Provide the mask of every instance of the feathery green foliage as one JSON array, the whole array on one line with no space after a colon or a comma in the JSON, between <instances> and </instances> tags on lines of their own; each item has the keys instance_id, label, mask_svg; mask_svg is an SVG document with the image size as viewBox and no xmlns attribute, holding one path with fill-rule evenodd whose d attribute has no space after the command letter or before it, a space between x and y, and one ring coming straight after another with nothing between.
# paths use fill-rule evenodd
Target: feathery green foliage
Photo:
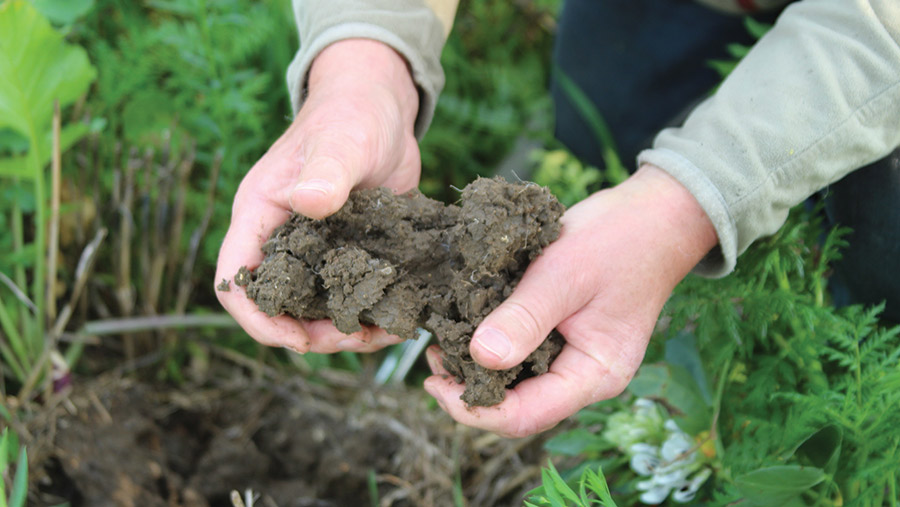
<instances>
[{"instance_id":1,"label":"feathery green foliage","mask_svg":"<svg viewBox=\"0 0 900 507\"><path fill-rule=\"evenodd\" d=\"M444 49L441 61L447 81L436 108L434 122L420 144L423 169L421 188L428 195L449 202L457 199L458 195L451 186L462 188L477 176L492 176L496 165L506 154L520 135L549 136L550 104L547 87L554 17L559 1L530 2L474 1L462 1L452 31Z\"/></svg>"}]
</instances>

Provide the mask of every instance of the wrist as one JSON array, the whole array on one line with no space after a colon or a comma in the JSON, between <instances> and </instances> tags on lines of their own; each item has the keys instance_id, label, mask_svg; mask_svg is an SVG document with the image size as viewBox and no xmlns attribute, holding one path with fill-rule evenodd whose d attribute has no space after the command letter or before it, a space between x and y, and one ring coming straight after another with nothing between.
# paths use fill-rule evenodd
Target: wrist
<instances>
[{"instance_id":1,"label":"wrist","mask_svg":"<svg viewBox=\"0 0 900 507\"><path fill-rule=\"evenodd\" d=\"M717 233L709 217L691 193L676 179L656 166L645 164L630 178L616 189L622 192L632 204L631 208L648 233L646 239L649 247L662 258L655 260L666 267L664 276L671 278L670 282L673 287L696 266L718 243Z\"/></svg>"},{"instance_id":2,"label":"wrist","mask_svg":"<svg viewBox=\"0 0 900 507\"><path fill-rule=\"evenodd\" d=\"M404 121L412 127L418 114L419 96L409 66L405 59L391 47L383 43L367 39L347 39L330 44L314 60L309 73L308 86L309 100L321 96L340 96L351 98L370 93L387 94L398 107Z\"/></svg>"}]
</instances>

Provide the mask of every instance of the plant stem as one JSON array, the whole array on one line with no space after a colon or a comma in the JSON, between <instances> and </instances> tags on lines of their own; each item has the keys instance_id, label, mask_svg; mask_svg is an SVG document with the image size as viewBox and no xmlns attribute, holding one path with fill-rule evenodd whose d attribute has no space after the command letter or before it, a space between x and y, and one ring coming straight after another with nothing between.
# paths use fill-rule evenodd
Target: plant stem
<instances>
[{"instance_id":1,"label":"plant stem","mask_svg":"<svg viewBox=\"0 0 900 507\"><path fill-rule=\"evenodd\" d=\"M56 319L56 290L59 232L61 163L60 142L61 119L59 102L57 99L54 103L52 156L51 171L51 213L49 243L47 254L47 292L46 297L47 319L50 324Z\"/></svg>"},{"instance_id":2,"label":"plant stem","mask_svg":"<svg viewBox=\"0 0 900 507\"><path fill-rule=\"evenodd\" d=\"M43 169L40 162L38 146L32 146L29 150L29 163L31 171L34 176L35 200L35 263L32 284L32 298L38 310L36 315L34 332L27 339L34 348L32 349L33 357L41 355L42 347L44 338L45 320L47 316L45 312L45 288L46 284L45 273L46 235L45 185ZM30 139L35 140L41 139L32 125L29 132Z\"/></svg>"},{"instance_id":3,"label":"plant stem","mask_svg":"<svg viewBox=\"0 0 900 507\"><path fill-rule=\"evenodd\" d=\"M11 219L13 243L13 251L14 255L21 256L24 249L24 236L23 213L18 199L13 199L13 206ZM22 290L27 290L27 280L25 268L22 262L18 262L15 267L13 275L15 280L15 284ZM20 309L21 336L31 336L31 321L28 314L28 309L23 305ZM13 185L19 185L20 181L16 178Z\"/></svg>"}]
</instances>

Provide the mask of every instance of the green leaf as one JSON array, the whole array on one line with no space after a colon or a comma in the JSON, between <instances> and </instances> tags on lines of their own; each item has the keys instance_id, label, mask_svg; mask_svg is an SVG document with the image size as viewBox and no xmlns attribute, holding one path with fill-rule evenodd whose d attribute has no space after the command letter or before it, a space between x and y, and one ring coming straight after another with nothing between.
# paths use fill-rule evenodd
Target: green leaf
<instances>
[{"instance_id":1,"label":"green leaf","mask_svg":"<svg viewBox=\"0 0 900 507\"><path fill-rule=\"evenodd\" d=\"M611 130L602 115L586 93L559 67L554 67L553 72L554 77L568 99L579 113L584 121L589 125L601 150L605 166L605 171L612 183L616 184L627 179L628 174L618 155L618 151Z\"/></svg>"},{"instance_id":2,"label":"green leaf","mask_svg":"<svg viewBox=\"0 0 900 507\"><path fill-rule=\"evenodd\" d=\"M26 179L33 179L36 175L30 170L28 165L29 161L27 155L18 155L20 156L4 157L0 158L0 177Z\"/></svg>"},{"instance_id":3,"label":"green leaf","mask_svg":"<svg viewBox=\"0 0 900 507\"><path fill-rule=\"evenodd\" d=\"M678 411L671 417L685 432L694 435L708 429L711 421L711 407L706 403L699 387L687 369L679 365L671 364L653 364L642 366L635 377L628 386L628 390L638 397L661 398Z\"/></svg>"},{"instance_id":4,"label":"green leaf","mask_svg":"<svg viewBox=\"0 0 900 507\"><path fill-rule=\"evenodd\" d=\"M564 497L572 502L576 505L580 505L580 500L576 494L566 482L562 478L552 462L548 463L550 471L550 477L553 483L555 490L559 492Z\"/></svg>"},{"instance_id":5,"label":"green leaf","mask_svg":"<svg viewBox=\"0 0 900 507\"><path fill-rule=\"evenodd\" d=\"M90 65L86 51L80 47L66 43L63 38L31 4L23 0L9 0L0 5L0 128L11 128L28 137L30 149L42 155L50 151L45 139L52 119L54 101L58 100L62 107L71 103L84 93L96 76L96 70Z\"/></svg>"},{"instance_id":6,"label":"green leaf","mask_svg":"<svg viewBox=\"0 0 900 507\"><path fill-rule=\"evenodd\" d=\"M544 448L551 453L560 454L568 456L575 456L586 453L596 453L613 447L610 443L603 439L598 435L584 428L575 428L575 429L558 434L546 442Z\"/></svg>"},{"instance_id":7,"label":"green leaf","mask_svg":"<svg viewBox=\"0 0 900 507\"><path fill-rule=\"evenodd\" d=\"M745 29L755 38L759 39L763 37L772 27L772 25L758 21L751 17L748 16L744 18Z\"/></svg>"},{"instance_id":8,"label":"green leaf","mask_svg":"<svg viewBox=\"0 0 900 507\"><path fill-rule=\"evenodd\" d=\"M735 58L740 59L746 56L750 51L751 47L736 43L726 45L726 50L731 56Z\"/></svg>"},{"instance_id":9,"label":"green leaf","mask_svg":"<svg viewBox=\"0 0 900 507\"><path fill-rule=\"evenodd\" d=\"M740 493L753 504L769 506L774 505L782 505L790 500L820 483L826 478L823 469L793 465L785 465L759 469L739 476L735 478L735 484Z\"/></svg>"},{"instance_id":10,"label":"green leaf","mask_svg":"<svg viewBox=\"0 0 900 507\"><path fill-rule=\"evenodd\" d=\"M590 469L585 469L584 480L590 490L598 496L598 500L593 501L590 503L596 503L604 507L618 507L614 501L603 473L602 468L598 468L597 473Z\"/></svg>"},{"instance_id":11,"label":"green leaf","mask_svg":"<svg viewBox=\"0 0 900 507\"><path fill-rule=\"evenodd\" d=\"M39 11L53 23L60 25L67 25L71 24L91 10L95 4L95 0L30 0L35 8Z\"/></svg>"},{"instance_id":12,"label":"green leaf","mask_svg":"<svg viewBox=\"0 0 900 507\"><path fill-rule=\"evenodd\" d=\"M16 472L13 482L13 488L10 494L9 507L24 507L26 501L28 482L28 463L27 454L24 447L20 449Z\"/></svg>"},{"instance_id":13,"label":"green leaf","mask_svg":"<svg viewBox=\"0 0 900 507\"><path fill-rule=\"evenodd\" d=\"M9 429L5 428L0 439L0 476L4 475L9 461L10 435Z\"/></svg>"},{"instance_id":14,"label":"green leaf","mask_svg":"<svg viewBox=\"0 0 900 507\"><path fill-rule=\"evenodd\" d=\"M548 502L554 507L565 507L562 498L556 490L549 472L547 469L543 469L542 472L543 494L546 495Z\"/></svg>"},{"instance_id":15,"label":"green leaf","mask_svg":"<svg viewBox=\"0 0 900 507\"><path fill-rule=\"evenodd\" d=\"M840 427L833 425L828 425L814 432L800 442L794 450L785 457L785 460L795 454L800 456L804 456L809 459L811 464L822 469L828 473L833 474L837 467L840 455L843 438L843 433Z\"/></svg>"},{"instance_id":16,"label":"green leaf","mask_svg":"<svg viewBox=\"0 0 900 507\"><path fill-rule=\"evenodd\" d=\"M8 156L11 154L20 154L26 152L28 149L28 139L18 132L8 128L0 129L0 156Z\"/></svg>"},{"instance_id":17,"label":"green leaf","mask_svg":"<svg viewBox=\"0 0 900 507\"><path fill-rule=\"evenodd\" d=\"M665 358L666 362L683 367L688 371L696 383L704 400L708 406L712 404L711 390L703 366L697 345L695 336L689 332L685 331L681 331L665 342Z\"/></svg>"}]
</instances>

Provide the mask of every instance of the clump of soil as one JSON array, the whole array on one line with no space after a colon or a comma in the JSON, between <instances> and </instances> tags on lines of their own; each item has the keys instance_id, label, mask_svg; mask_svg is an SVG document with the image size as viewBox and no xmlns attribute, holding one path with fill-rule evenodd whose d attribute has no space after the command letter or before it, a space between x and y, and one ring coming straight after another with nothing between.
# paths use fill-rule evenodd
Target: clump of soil
<instances>
[{"instance_id":1,"label":"clump of soil","mask_svg":"<svg viewBox=\"0 0 900 507\"><path fill-rule=\"evenodd\" d=\"M525 378L548 371L549 364L561 348L562 338L554 333L520 365L505 371L487 370L473 361L468 351L471 336L478 324L512 292L530 262L560 233L559 219L565 209L547 189L532 183L510 183L499 178L475 180L462 191L461 204L448 206L414 191L397 197L385 188L352 192L347 204L335 214L319 222L296 214L264 243L265 260L252 274L243 268L234 281L246 287L248 296L269 316L287 314L299 319L331 319L339 330L347 334L360 330L362 325L374 325L403 338L415 339L417 326L433 332L442 348L444 367L466 385L462 400L473 406L492 406L504 400L505 390Z\"/></svg>"}]
</instances>

